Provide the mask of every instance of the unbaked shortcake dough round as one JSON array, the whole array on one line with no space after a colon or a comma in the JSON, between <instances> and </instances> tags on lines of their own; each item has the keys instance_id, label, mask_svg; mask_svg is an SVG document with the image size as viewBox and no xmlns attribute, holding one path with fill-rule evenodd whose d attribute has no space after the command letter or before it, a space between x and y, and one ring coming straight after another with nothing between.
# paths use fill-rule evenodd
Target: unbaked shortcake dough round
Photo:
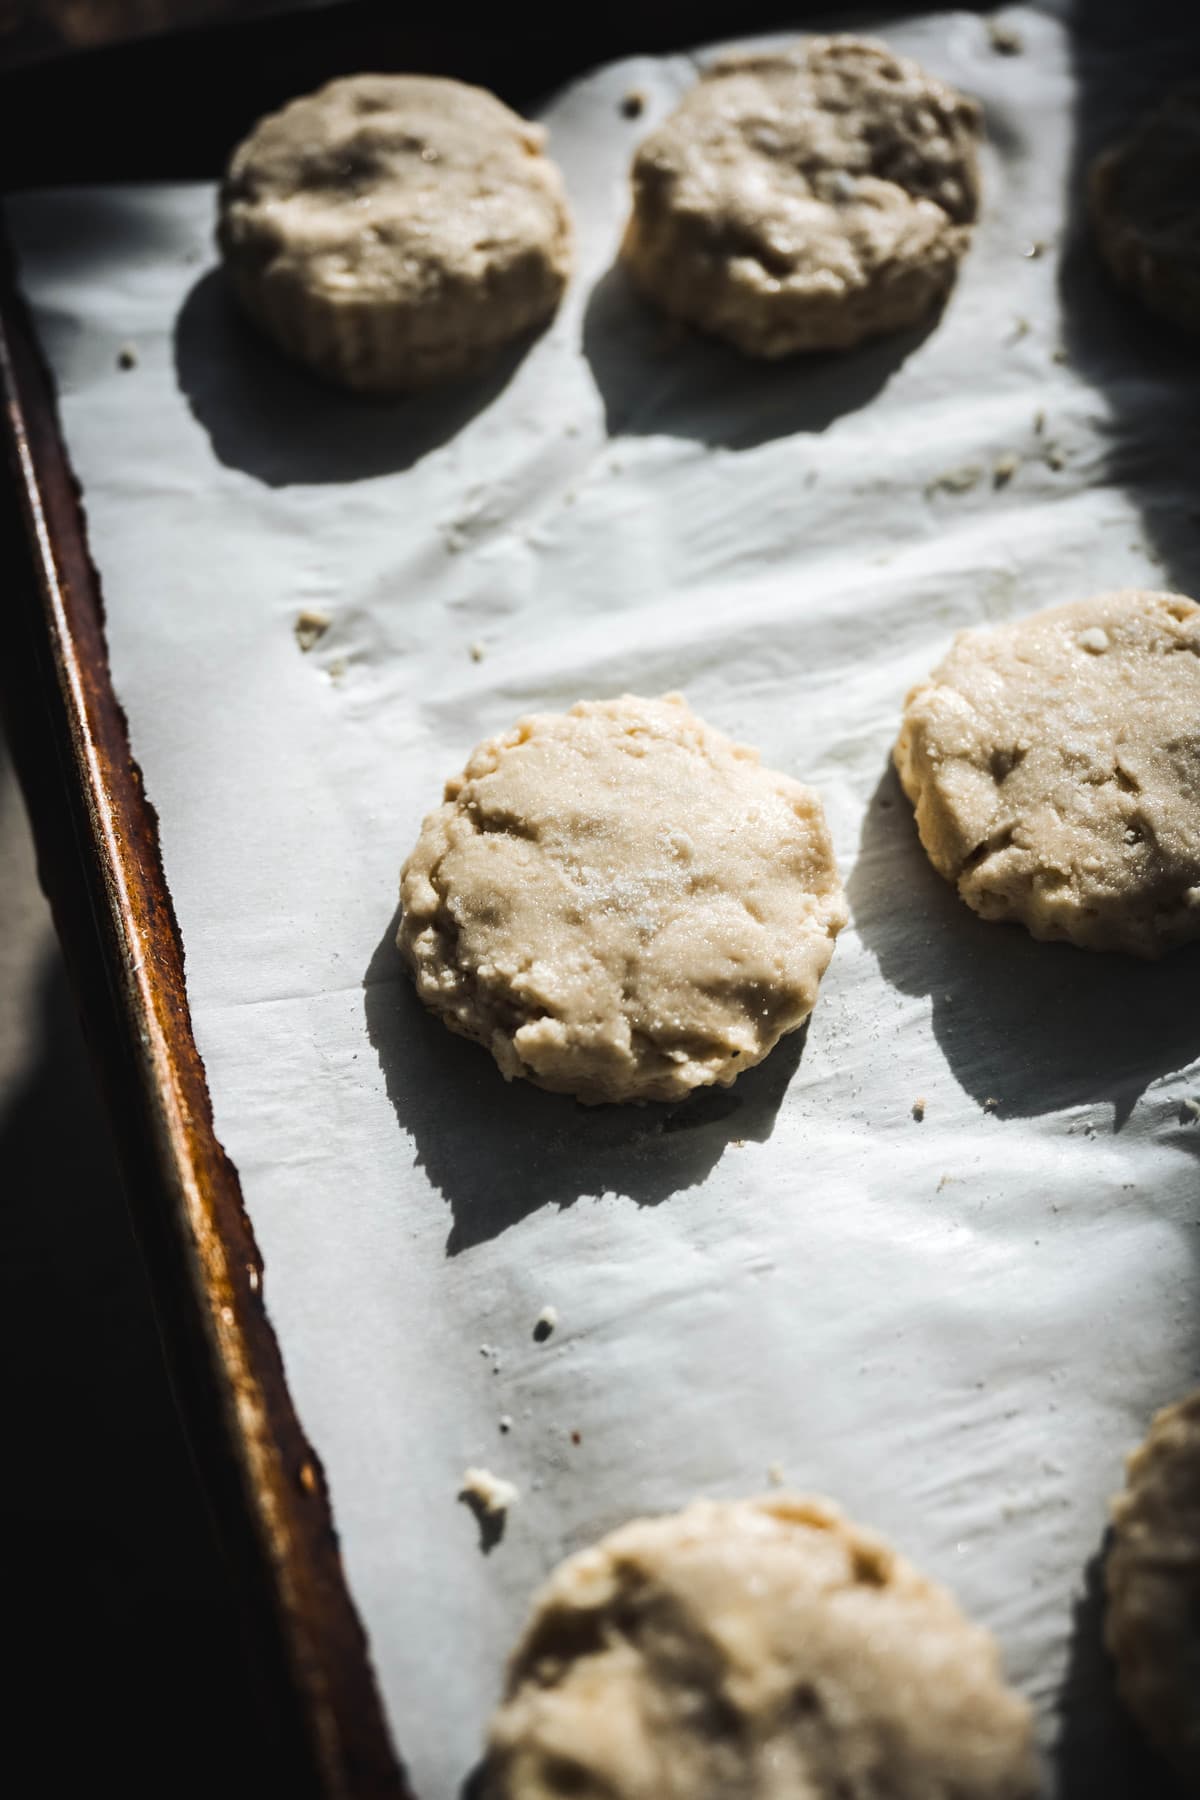
<instances>
[{"instance_id":1,"label":"unbaked shortcake dough round","mask_svg":"<svg viewBox=\"0 0 1200 1800\"><path fill-rule=\"evenodd\" d=\"M1145 1442L1128 1458L1126 1489L1113 1504L1113 1543L1105 1566L1108 1597L1106 1640L1117 1665L1118 1692L1150 1740L1172 1761L1194 1792L1200 1792L1200 1395L1200 1391L1157 1413Z\"/></svg>"},{"instance_id":2,"label":"unbaked shortcake dough round","mask_svg":"<svg viewBox=\"0 0 1200 1800\"><path fill-rule=\"evenodd\" d=\"M991 1636L968 1621L948 1592L927 1580L877 1536L855 1527L825 1502L784 1495L736 1503L696 1502L677 1515L636 1521L561 1565L541 1591L509 1667L505 1698L491 1721L482 1787L482 1800L591 1800L952 1800L1024 1800L1035 1792L1029 1707L1005 1686Z\"/></svg>"},{"instance_id":3,"label":"unbaked shortcake dough round","mask_svg":"<svg viewBox=\"0 0 1200 1800\"><path fill-rule=\"evenodd\" d=\"M1150 310L1194 332L1200 328L1200 82L1173 93L1125 140L1098 155L1090 170L1089 193L1093 229L1102 256L1118 283L1135 293Z\"/></svg>"},{"instance_id":4,"label":"unbaked shortcake dough round","mask_svg":"<svg viewBox=\"0 0 1200 1800\"><path fill-rule=\"evenodd\" d=\"M772 358L796 352L849 347L868 337L912 326L946 296L970 239L979 193L977 155L980 115L977 105L872 39L815 37L787 50L724 58L715 64L636 153L632 171L633 207L620 253L637 285L668 314L728 340L748 354Z\"/></svg>"},{"instance_id":5,"label":"unbaked shortcake dough round","mask_svg":"<svg viewBox=\"0 0 1200 1800\"><path fill-rule=\"evenodd\" d=\"M1177 594L1127 590L1053 608L1002 627L962 632L941 665L909 694L894 758L929 858L972 908L987 919L1020 921L1038 939L1065 939L1088 949L1126 951L1149 959L1200 934L1200 606Z\"/></svg>"},{"instance_id":6,"label":"unbaked shortcake dough round","mask_svg":"<svg viewBox=\"0 0 1200 1800\"><path fill-rule=\"evenodd\" d=\"M362 75L337 80L264 119L234 153L221 191L218 238L232 286L247 313L287 352L326 376L361 391L403 391L459 375L480 366L501 346L547 319L559 302L571 261L571 225L559 171L543 152L544 131L517 116L490 93L452 80L404 75Z\"/></svg>"},{"instance_id":7,"label":"unbaked shortcake dough round","mask_svg":"<svg viewBox=\"0 0 1200 1800\"><path fill-rule=\"evenodd\" d=\"M420 998L453 1029L488 1046L502 1071L588 1102L677 1100L699 1085L730 1082L807 1018L847 913L820 802L811 789L761 766L757 755L701 722L678 695L579 703L566 714L535 714L475 749L463 773L446 783L444 804L428 817L402 875L399 946L412 968Z\"/></svg>"}]
</instances>

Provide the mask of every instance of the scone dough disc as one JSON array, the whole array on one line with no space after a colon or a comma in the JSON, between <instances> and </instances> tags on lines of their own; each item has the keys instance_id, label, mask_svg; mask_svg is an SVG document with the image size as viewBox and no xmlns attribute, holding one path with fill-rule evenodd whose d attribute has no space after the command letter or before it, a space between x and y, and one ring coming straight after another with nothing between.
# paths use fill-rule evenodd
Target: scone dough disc
<instances>
[{"instance_id":1,"label":"scone dough disc","mask_svg":"<svg viewBox=\"0 0 1200 1800\"><path fill-rule=\"evenodd\" d=\"M350 388L384 393L417 388L476 369L507 342L546 320L559 302L571 261L571 227L561 176L543 151L544 131L517 116L487 91L447 79L401 75L361 75L337 80L262 120L234 153L221 191L218 238L232 286L246 311L285 352Z\"/></svg>"},{"instance_id":2,"label":"scone dough disc","mask_svg":"<svg viewBox=\"0 0 1200 1800\"><path fill-rule=\"evenodd\" d=\"M620 253L636 284L670 315L733 343L748 354L772 359L799 351L843 348L918 323L945 297L968 243L980 196L976 150L981 118L977 105L872 39L813 37L787 50L723 58L708 71L668 118L640 145L632 169L633 205Z\"/></svg>"},{"instance_id":3,"label":"scone dough disc","mask_svg":"<svg viewBox=\"0 0 1200 1800\"><path fill-rule=\"evenodd\" d=\"M1116 1663L1119 1692L1150 1740L1172 1761L1192 1791L1200 1792L1200 1395L1200 1390L1157 1414L1145 1441L1128 1459L1126 1489L1113 1504L1113 1543L1105 1565L1108 1600L1105 1637Z\"/></svg>"},{"instance_id":4,"label":"scone dough disc","mask_svg":"<svg viewBox=\"0 0 1200 1800\"><path fill-rule=\"evenodd\" d=\"M814 1800L1029 1800L1036 1790L1029 1707L1004 1684L995 1643L965 1617L949 1593L930 1582L875 1535L857 1528L823 1501L778 1495L731 1504L698 1500L677 1515L636 1521L561 1565L542 1589L510 1664L504 1700L492 1717L481 1800L564 1800L567 1795L605 1796L609 1800Z\"/></svg>"},{"instance_id":5,"label":"scone dough disc","mask_svg":"<svg viewBox=\"0 0 1200 1800\"><path fill-rule=\"evenodd\" d=\"M1101 153L1091 166L1089 196L1093 229L1101 254L1118 283L1138 296L1151 311L1189 330L1200 330L1200 83L1194 83L1169 96L1128 138Z\"/></svg>"},{"instance_id":6,"label":"scone dough disc","mask_svg":"<svg viewBox=\"0 0 1200 1800\"><path fill-rule=\"evenodd\" d=\"M807 1018L847 913L820 802L811 789L761 766L757 754L703 724L678 695L579 703L566 714L536 714L475 749L463 773L447 783L444 804L428 817L402 875L399 946L413 970L419 995L451 1028L488 1046L502 1071L588 1102L676 1100L700 1085L731 1082Z\"/></svg>"},{"instance_id":7,"label":"scone dough disc","mask_svg":"<svg viewBox=\"0 0 1200 1800\"><path fill-rule=\"evenodd\" d=\"M1000 628L962 632L941 665L909 694L894 758L929 858L972 908L987 919L1020 921L1038 939L1065 939L1088 949L1126 951L1149 959L1200 934L1200 605L1171 593L1125 590L1046 610Z\"/></svg>"}]
</instances>

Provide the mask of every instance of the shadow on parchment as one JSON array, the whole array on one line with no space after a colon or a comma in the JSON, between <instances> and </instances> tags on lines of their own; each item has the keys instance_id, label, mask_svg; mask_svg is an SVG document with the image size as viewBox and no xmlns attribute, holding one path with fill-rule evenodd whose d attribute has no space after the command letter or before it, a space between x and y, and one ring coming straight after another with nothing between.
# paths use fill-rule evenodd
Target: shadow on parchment
<instances>
[{"instance_id":1,"label":"shadow on parchment","mask_svg":"<svg viewBox=\"0 0 1200 1800\"><path fill-rule=\"evenodd\" d=\"M288 360L246 321L237 309L219 269L210 269L191 288L176 319L174 347L177 382L195 418L204 427L221 464L243 470L271 487L353 481L405 470L445 443L495 400L509 382L533 341L529 336L508 347L479 375L416 394L392 398L360 395L341 390Z\"/></svg>"},{"instance_id":2,"label":"shadow on parchment","mask_svg":"<svg viewBox=\"0 0 1200 1800\"><path fill-rule=\"evenodd\" d=\"M1036 941L1022 927L985 921L974 914L932 867L919 841L911 807L890 765L868 803L848 892L857 929L888 982L907 994L931 996L933 1031L957 1081L981 1105L991 1100L997 1116L1027 1117L1103 1100L1111 1102L1118 1131L1151 1081L1182 1068L1200 1055L1200 944L1176 950L1157 963ZM1178 1133L1179 1146L1200 1153L1200 1126L1183 1126Z\"/></svg>"},{"instance_id":3,"label":"shadow on parchment","mask_svg":"<svg viewBox=\"0 0 1200 1800\"><path fill-rule=\"evenodd\" d=\"M706 445L741 450L792 434L823 432L838 418L858 411L879 394L910 354L926 339L939 321L937 311L914 329L880 338L851 351L801 354L776 361L761 361L683 327L674 327L639 295L620 264L612 266L594 285L584 314L582 346L604 404L608 436L664 434L694 439Z\"/></svg>"},{"instance_id":4,"label":"shadow on parchment","mask_svg":"<svg viewBox=\"0 0 1200 1800\"><path fill-rule=\"evenodd\" d=\"M1059 1697L1059 1735L1052 1754L1059 1800L1093 1800L1096 1795L1126 1795L1135 1800L1185 1800L1181 1788L1161 1758L1150 1748L1117 1696L1114 1665L1103 1643L1105 1603L1104 1562L1110 1543L1110 1533L1087 1565L1085 1590L1074 1609L1066 1671Z\"/></svg>"},{"instance_id":5,"label":"shadow on parchment","mask_svg":"<svg viewBox=\"0 0 1200 1800\"><path fill-rule=\"evenodd\" d=\"M366 1023L399 1124L414 1138L417 1162L448 1202L454 1216L445 1251L451 1256L494 1238L547 1203L564 1210L581 1197L617 1192L644 1206L654 1206L703 1180L735 1139L763 1141L771 1135L779 1106L802 1057L806 1028L788 1036L765 1061L742 1076L732 1088L708 1088L676 1104L582 1106L567 1096L547 1093L523 1081L505 1082L486 1050L452 1034L420 1004L395 945L398 909L371 959L363 980Z\"/></svg>"}]
</instances>

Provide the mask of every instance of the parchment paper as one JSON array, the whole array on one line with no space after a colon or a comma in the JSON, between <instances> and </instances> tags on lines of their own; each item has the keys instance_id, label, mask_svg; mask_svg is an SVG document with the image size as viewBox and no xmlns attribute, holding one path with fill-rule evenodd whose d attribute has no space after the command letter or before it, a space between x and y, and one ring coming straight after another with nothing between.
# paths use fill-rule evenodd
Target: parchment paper
<instances>
[{"instance_id":1,"label":"parchment paper","mask_svg":"<svg viewBox=\"0 0 1200 1800\"><path fill-rule=\"evenodd\" d=\"M1095 1562L1124 1451L1199 1375L1200 1128L1184 1101L1200 1087L1200 964L1186 951L1153 968L1049 946L975 919L928 867L888 762L905 689L941 656L954 630L1121 584L1197 586L1197 359L1111 294L1068 222L1081 153L1177 66L1174 46L1073 59L1061 26L1018 9L1021 54L998 54L981 19L957 13L887 28L890 40L984 100L989 131L984 218L947 313L925 332L846 356L759 370L712 345L672 343L612 272L632 146L694 76L691 58L627 62L583 80L545 110L579 222L579 272L554 328L476 389L390 407L341 400L280 363L229 314L211 259L212 191L198 186L29 196L11 208L26 289L54 369L107 607L112 667L161 832L219 1133L239 1170L295 1401L328 1472L348 1570L394 1730L423 1800L449 1800L470 1768L532 1590L553 1562L639 1511L764 1490L771 1466L887 1533L999 1635L1010 1674L1037 1703L1050 1787L1094 1795L1154 1791L1104 1685ZM421 1014L392 951L398 868L444 781L481 736L580 696L668 690L823 793L853 908L809 1029L733 1087L674 1108L591 1110L502 1081L487 1056ZM516 1480L522 1497L490 1555L457 1491L467 1464ZM307 655L292 633L302 607L334 621ZM545 1344L532 1331L547 1303L561 1322ZM648 98L639 121L618 107L631 87Z\"/></svg>"}]
</instances>

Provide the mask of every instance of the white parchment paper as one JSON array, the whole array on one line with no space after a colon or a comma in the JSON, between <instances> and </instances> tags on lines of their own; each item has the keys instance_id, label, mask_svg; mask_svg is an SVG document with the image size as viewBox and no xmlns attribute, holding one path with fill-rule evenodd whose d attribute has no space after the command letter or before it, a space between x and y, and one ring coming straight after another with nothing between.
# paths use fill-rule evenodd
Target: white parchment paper
<instances>
[{"instance_id":1,"label":"white parchment paper","mask_svg":"<svg viewBox=\"0 0 1200 1800\"><path fill-rule=\"evenodd\" d=\"M281 364L230 315L212 260L213 192L201 186L32 195L10 209L26 287L54 370L107 608L113 674L160 826L218 1130L239 1171L295 1402L329 1474L351 1587L366 1624L390 1719L422 1800L450 1800L469 1770L532 1589L556 1560L639 1511L763 1490L772 1465L887 1533L999 1635L1010 1674L1038 1705L1049 1789L1087 1795L1152 1792L1104 1687L1094 1566L1122 1456L1160 1405L1200 1377L1200 1128L1183 1102L1200 1087L1200 965L1189 951L1147 968L1046 945L975 919L927 866L888 761L903 695L961 628L1121 584L1200 586L1197 361L1109 292L1069 220L1082 151L1170 71L1171 45L1076 58L1061 26L1020 9L1021 54L999 55L980 18L952 13L888 28L890 40L984 100L989 131L984 217L951 304L929 331L846 356L758 369L710 344L673 344L612 272L632 146L694 77L691 58L623 63L579 82L545 111L579 222L579 272L553 329L475 389L389 407L339 399ZM481 736L580 696L668 690L823 793L853 908L808 1031L732 1088L676 1108L590 1110L502 1081L488 1057L422 1015L391 951L398 869L442 783ZM490 1555L456 1492L467 1464L516 1480L523 1497ZM303 607L333 619L308 655L292 634ZM545 1344L532 1329L549 1302L561 1323ZM640 121L618 106L633 86L648 98Z\"/></svg>"}]
</instances>

